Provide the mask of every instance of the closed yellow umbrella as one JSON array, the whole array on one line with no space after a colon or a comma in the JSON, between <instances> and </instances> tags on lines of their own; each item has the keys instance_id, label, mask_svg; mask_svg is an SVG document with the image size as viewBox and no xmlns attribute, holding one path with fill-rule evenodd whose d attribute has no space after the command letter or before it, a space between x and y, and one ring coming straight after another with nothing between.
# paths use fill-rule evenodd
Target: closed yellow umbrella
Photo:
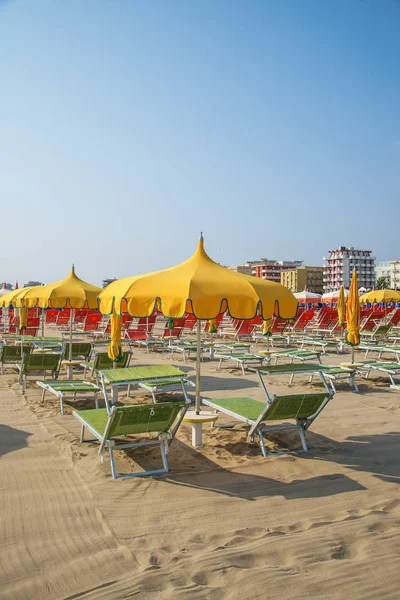
<instances>
[{"instance_id":1,"label":"closed yellow umbrella","mask_svg":"<svg viewBox=\"0 0 400 600\"><path fill-rule=\"evenodd\" d=\"M352 362L354 362L354 346L358 346L360 342L360 305L358 291L357 273L354 269L352 276L348 299L347 300L347 333L346 342L352 346Z\"/></svg>"},{"instance_id":2,"label":"closed yellow umbrella","mask_svg":"<svg viewBox=\"0 0 400 600\"><path fill-rule=\"evenodd\" d=\"M271 319L274 314L284 319L292 319L296 316L298 303L292 292L281 284L238 273L225 268L212 260L204 250L203 236L201 236L197 249L193 256L186 261L174 267L155 272L122 279L112 283L99 294L98 304L99 310L104 314L120 314L127 313L135 317L149 317L157 306L167 318L175 318L183 316L185 312L194 314L198 320L197 329L196 392L196 410L200 409L200 336L202 319L214 319L221 313L228 311L232 318L250 319L260 314L266 319Z\"/></svg>"},{"instance_id":3,"label":"closed yellow umbrella","mask_svg":"<svg viewBox=\"0 0 400 600\"><path fill-rule=\"evenodd\" d=\"M97 308L97 297L103 289L81 280L76 274L73 265L71 272L65 279L47 285L31 287L24 297L18 300L19 305L27 307L54 308L69 308L71 313L70 320L70 338L69 357L71 360L72 352L72 310L77 309L88 308L93 309Z\"/></svg>"},{"instance_id":4,"label":"closed yellow umbrella","mask_svg":"<svg viewBox=\"0 0 400 600\"><path fill-rule=\"evenodd\" d=\"M342 286L340 289L337 308L338 314L338 325L342 328L345 324L345 304L344 289Z\"/></svg>"},{"instance_id":5,"label":"closed yellow umbrella","mask_svg":"<svg viewBox=\"0 0 400 600\"><path fill-rule=\"evenodd\" d=\"M109 358L115 362L120 362L123 356L122 351L121 341L122 323L122 317L117 315L113 313L110 318L111 324L111 341L109 345L108 352Z\"/></svg>"},{"instance_id":6,"label":"closed yellow umbrella","mask_svg":"<svg viewBox=\"0 0 400 600\"><path fill-rule=\"evenodd\" d=\"M383 303L400 302L400 293L394 290L386 289L381 290L372 290L372 291L362 295L359 299L360 303Z\"/></svg>"},{"instance_id":7,"label":"closed yellow umbrella","mask_svg":"<svg viewBox=\"0 0 400 600\"><path fill-rule=\"evenodd\" d=\"M268 320L264 320L263 322L263 326L262 335L268 337L272 336L272 319Z\"/></svg>"},{"instance_id":8,"label":"closed yellow umbrella","mask_svg":"<svg viewBox=\"0 0 400 600\"><path fill-rule=\"evenodd\" d=\"M26 307L22 307L19 311L19 326L21 333L27 326L28 310Z\"/></svg>"}]
</instances>

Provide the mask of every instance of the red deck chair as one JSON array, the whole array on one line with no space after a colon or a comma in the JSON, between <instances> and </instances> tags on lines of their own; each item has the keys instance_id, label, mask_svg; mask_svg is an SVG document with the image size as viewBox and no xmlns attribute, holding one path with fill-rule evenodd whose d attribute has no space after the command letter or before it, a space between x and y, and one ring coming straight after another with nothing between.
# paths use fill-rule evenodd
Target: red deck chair
<instances>
[{"instance_id":1,"label":"red deck chair","mask_svg":"<svg viewBox=\"0 0 400 600\"><path fill-rule=\"evenodd\" d=\"M98 331L102 319L102 315L98 312L97 311L90 314L88 314L85 320L84 327L80 330L84 332L89 332Z\"/></svg>"},{"instance_id":2,"label":"red deck chair","mask_svg":"<svg viewBox=\"0 0 400 600\"><path fill-rule=\"evenodd\" d=\"M59 311L55 309L46 309L45 314L45 323L48 324L54 324L57 322L57 318L59 313Z\"/></svg>"},{"instance_id":3,"label":"red deck chair","mask_svg":"<svg viewBox=\"0 0 400 600\"><path fill-rule=\"evenodd\" d=\"M69 325L69 324L71 313L70 309L64 309L60 311L59 311L57 316L56 321L57 326L64 326Z\"/></svg>"},{"instance_id":4,"label":"red deck chair","mask_svg":"<svg viewBox=\"0 0 400 600\"><path fill-rule=\"evenodd\" d=\"M85 322L85 320L88 315L88 310L86 309L76 309L74 312L73 322L76 324L80 324Z\"/></svg>"}]
</instances>

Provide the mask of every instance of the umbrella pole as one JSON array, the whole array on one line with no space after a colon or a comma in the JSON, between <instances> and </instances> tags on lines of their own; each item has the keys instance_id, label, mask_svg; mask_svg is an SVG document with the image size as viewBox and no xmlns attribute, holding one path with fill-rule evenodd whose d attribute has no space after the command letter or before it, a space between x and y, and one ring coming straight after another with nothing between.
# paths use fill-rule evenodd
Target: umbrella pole
<instances>
[{"instance_id":1,"label":"umbrella pole","mask_svg":"<svg viewBox=\"0 0 400 600\"><path fill-rule=\"evenodd\" d=\"M72 328L73 314L72 307L70 307L70 330L69 349L69 361L73 360L72 359Z\"/></svg>"},{"instance_id":2,"label":"umbrella pole","mask_svg":"<svg viewBox=\"0 0 400 600\"><path fill-rule=\"evenodd\" d=\"M44 328L45 312L43 307L41 310L41 334L43 338L44 336Z\"/></svg>"},{"instance_id":3,"label":"umbrella pole","mask_svg":"<svg viewBox=\"0 0 400 600\"><path fill-rule=\"evenodd\" d=\"M197 321L197 340L196 363L196 402L195 404L196 414L200 414L200 407L201 403L200 392L200 368L201 346L201 321L199 318Z\"/></svg>"}]
</instances>

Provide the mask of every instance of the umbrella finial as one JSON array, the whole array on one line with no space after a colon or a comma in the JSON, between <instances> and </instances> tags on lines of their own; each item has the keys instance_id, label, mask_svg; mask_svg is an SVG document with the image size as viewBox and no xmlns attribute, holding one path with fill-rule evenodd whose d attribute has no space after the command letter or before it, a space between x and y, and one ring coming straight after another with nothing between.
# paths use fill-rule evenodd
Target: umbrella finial
<instances>
[{"instance_id":1,"label":"umbrella finial","mask_svg":"<svg viewBox=\"0 0 400 600\"><path fill-rule=\"evenodd\" d=\"M200 241L204 241L203 234L202 230L200 233L200 239L199 237Z\"/></svg>"}]
</instances>

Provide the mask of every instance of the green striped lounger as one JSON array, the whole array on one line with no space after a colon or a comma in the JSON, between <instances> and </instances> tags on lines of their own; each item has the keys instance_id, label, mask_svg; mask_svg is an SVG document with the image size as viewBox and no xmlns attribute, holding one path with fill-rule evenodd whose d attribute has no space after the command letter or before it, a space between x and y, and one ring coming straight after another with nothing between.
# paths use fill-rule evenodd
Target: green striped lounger
<instances>
[{"instance_id":1,"label":"green striped lounger","mask_svg":"<svg viewBox=\"0 0 400 600\"><path fill-rule=\"evenodd\" d=\"M186 403L190 404L190 400L187 394L186 386L187 374L176 367L172 365L152 365L150 366L144 366L100 370L99 374L101 378L102 387L107 407L109 407L109 402L107 388L108 384L111 388L112 404L116 404L118 400L118 387L128 387L128 395L131 385L137 386L141 383L153 384L174 379L174 383L179 378Z\"/></svg>"},{"instance_id":2,"label":"green striped lounger","mask_svg":"<svg viewBox=\"0 0 400 600\"><path fill-rule=\"evenodd\" d=\"M41 400L43 403L46 392L50 392L58 398L60 399L61 414L64 415L64 402L66 395L72 394L74 400L78 395L86 397L92 397L95 402L96 409L98 409L98 394L101 393L101 389L96 385L90 382L74 380L49 380L47 381L36 381L36 384L43 389Z\"/></svg>"},{"instance_id":3,"label":"green striped lounger","mask_svg":"<svg viewBox=\"0 0 400 600\"><path fill-rule=\"evenodd\" d=\"M231 361L236 362L237 368L241 367L243 374L245 374L245 366L247 367L250 365L262 365L266 361L266 357L261 355L248 353L223 353L217 352L214 354L214 358L219 359L218 371L221 367L223 361Z\"/></svg>"},{"instance_id":4,"label":"green striped lounger","mask_svg":"<svg viewBox=\"0 0 400 600\"><path fill-rule=\"evenodd\" d=\"M362 375L368 378L371 371L387 374L391 382L390 389L400 390L400 384L396 383L395 376L400 375L400 363L393 363L382 361L363 361L363 367L360 367L357 363L357 371Z\"/></svg>"},{"instance_id":5,"label":"green striped lounger","mask_svg":"<svg viewBox=\"0 0 400 600\"><path fill-rule=\"evenodd\" d=\"M282 396L274 396L268 399L267 403L248 397L213 399L202 399L203 403L219 412L226 414L250 426L248 435L253 443L258 435L262 455L267 458L268 454L265 444L264 435L271 431L293 429L298 429L303 451L307 451L308 449L305 437L305 432L333 396L333 393L312 393L310 394L302 394ZM294 424L286 422L294 419ZM271 421L280 423L269 425ZM284 454L287 452L280 452L273 455Z\"/></svg>"},{"instance_id":6,"label":"green striped lounger","mask_svg":"<svg viewBox=\"0 0 400 600\"><path fill-rule=\"evenodd\" d=\"M168 472L167 453L184 416L188 406L186 402L116 407L114 405L111 410L103 409L79 411L74 411L73 415L82 425L80 442L93 441L84 438L87 429L100 443L99 454L103 464L105 449L108 448L110 457L111 469L113 479L151 475ZM114 450L119 450L159 444L164 468L122 475L117 474L114 456ZM137 441L128 438L132 435L136 437L146 435L144 439ZM157 439L148 439L148 434L157 434Z\"/></svg>"}]
</instances>

